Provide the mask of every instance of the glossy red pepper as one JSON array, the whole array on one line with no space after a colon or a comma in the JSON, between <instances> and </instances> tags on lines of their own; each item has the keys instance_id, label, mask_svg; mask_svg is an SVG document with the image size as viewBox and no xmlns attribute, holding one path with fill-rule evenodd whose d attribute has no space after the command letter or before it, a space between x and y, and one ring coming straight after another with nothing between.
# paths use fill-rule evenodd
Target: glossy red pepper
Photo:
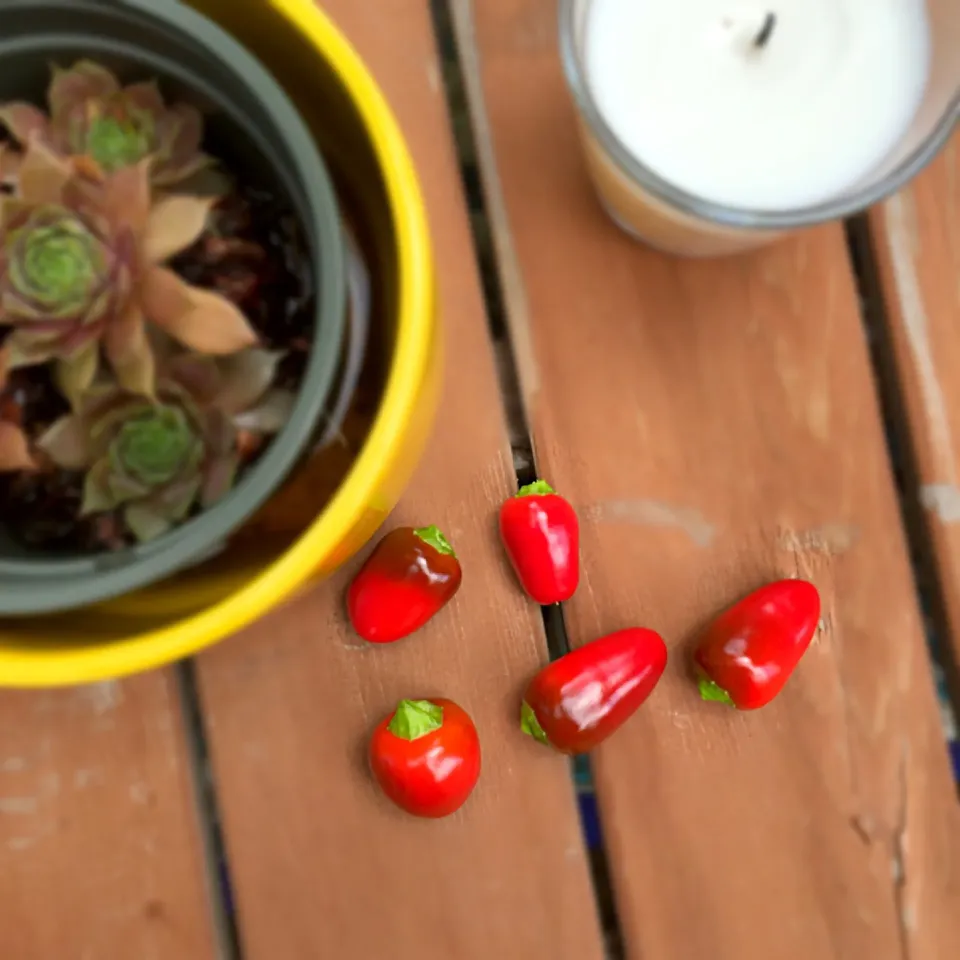
<instances>
[{"instance_id":1,"label":"glossy red pepper","mask_svg":"<svg viewBox=\"0 0 960 960\"><path fill-rule=\"evenodd\" d=\"M480 774L481 760L479 737L471 718L461 707L448 699L402 700L393 715L384 719L374 731L369 748L370 764L375 777L384 793L398 806L416 816L434 818L446 816L461 807L476 785Z\"/></svg>"},{"instance_id":2,"label":"glossy red pepper","mask_svg":"<svg viewBox=\"0 0 960 960\"><path fill-rule=\"evenodd\" d=\"M437 526L423 528L400 527L383 537L350 584L347 596L348 615L356 632L369 642L384 643L396 641L419 629L453 597L461 583L462 571L452 547Z\"/></svg>"},{"instance_id":3,"label":"glossy red pepper","mask_svg":"<svg viewBox=\"0 0 960 960\"><path fill-rule=\"evenodd\" d=\"M814 584L801 580L784 580L768 584L744 597L713 620L700 637L694 656L703 700L723 702L742 710L756 709L769 703L782 689L810 644L818 626L821 606L818 592Z\"/></svg>"},{"instance_id":4,"label":"glossy red pepper","mask_svg":"<svg viewBox=\"0 0 960 960\"><path fill-rule=\"evenodd\" d=\"M618 631L595 640L567 654L543 668L530 682L526 690L521 710L521 730L562 753L579 754L588 751L607 738L627 720L649 696L663 673L667 660L667 649L661 637L650 629L632 628Z\"/></svg>"},{"instance_id":5,"label":"glossy red pepper","mask_svg":"<svg viewBox=\"0 0 960 960\"><path fill-rule=\"evenodd\" d=\"M500 534L508 556L524 590L534 600L543 606L568 600L576 590L579 580L579 522L573 507L544 481L539 480L522 488L501 506L499 521Z\"/></svg>"}]
</instances>

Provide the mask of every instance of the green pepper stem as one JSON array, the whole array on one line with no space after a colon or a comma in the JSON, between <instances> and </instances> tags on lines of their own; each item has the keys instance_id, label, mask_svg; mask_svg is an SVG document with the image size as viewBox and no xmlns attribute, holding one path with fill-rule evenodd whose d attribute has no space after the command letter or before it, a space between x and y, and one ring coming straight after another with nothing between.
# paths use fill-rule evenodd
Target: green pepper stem
<instances>
[{"instance_id":1,"label":"green pepper stem","mask_svg":"<svg viewBox=\"0 0 960 960\"><path fill-rule=\"evenodd\" d=\"M520 725L523 732L532 737L539 742L549 746L549 741L533 710L526 701L523 701L521 708L521 720Z\"/></svg>"},{"instance_id":2,"label":"green pepper stem","mask_svg":"<svg viewBox=\"0 0 960 960\"><path fill-rule=\"evenodd\" d=\"M728 693L711 679L705 676L700 676L698 684L701 697L704 701L724 703L731 706L735 706L734 702Z\"/></svg>"},{"instance_id":3,"label":"green pepper stem","mask_svg":"<svg viewBox=\"0 0 960 960\"><path fill-rule=\"evenodd\" d=\"M537 480L521 487L516 495L518 497L534 495L545 495L554 494L555 490L545 481L541 480Z\"/></svg>"},{"instance_id":4,"label":"green pepper stem","mask_svg":"<svg viewBox=\"0 0 960 960\"><path fill-rule=\"evenodd\" d=\"M442 532L437 526L433 525L425 527L414 529L414 535L432 547L440 553L455 557L456 555L451 545Z\"/></svg>"},{"instance_id":5,"label":"green pepper stem","mask_svg":"<svg viewBox=\"0 0 960 960\"><path fill-rule=\"evenodd\" d=\"M400 701L395 712L388 725L389 732L401 739L412 741L442 727L443 717L443 711L442 707L428 700L413 701L404 699Z\"/></svg>"}]
</instances>

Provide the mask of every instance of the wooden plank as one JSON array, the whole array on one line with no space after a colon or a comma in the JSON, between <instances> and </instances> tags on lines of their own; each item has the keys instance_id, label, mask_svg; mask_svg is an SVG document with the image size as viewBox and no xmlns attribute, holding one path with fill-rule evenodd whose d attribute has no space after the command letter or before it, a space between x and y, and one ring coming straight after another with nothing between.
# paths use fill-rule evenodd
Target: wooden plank
<instances>
[{"instance_id":1,"label":"wooden plank","mask_svg":"<svg viewBox=\"0 0 960 960\"><path fill-rule=\"evenodd\" d=\"M889 323L888 328L919 485L916 495L923 510L935 554L954 657L960 663L960 374L960 224L960 134L956 134L941 155L913 184L869 214L873 243Z\"/></svg>"},{"instance_id":2,"label":"wooden plank","mask_svg":"<svg viewBox=\"0 0 960 960\"><path fill-rule=\"evenodd\" d=\"M306 960L310 958L436 958L542 957L599 960L601 944L569 771L517 731L518 689L546 656L539 611L521 599L500 557L492 521L497 504L515 488L465 211L453 150L427 4L419 0L329 0L324 4L367 60L397 111L422 177L435 238L450 373L436 433L422 467L390 524L436 522L452 537L465 569L464 587L449 609L415 637L388 648L369 647L350 633L341 607L349 569L277 614L200 658L198 668L243 947L246 960ZM443 822L418 822L394 809L374 790L362 753L371 728L402 697L444 693L460 702L476 719L483 743L483 772L479 788L463 811Z\"/></svg>"},{"instance_id":3,"label":"wooden plank","mask_svg":"<svg viewBox=\"0 0 960 960\"><path fill-rule=\"evenodd\" d=\"M501 256L508 311L540 470L575 502L583 521L583 581L566 614L573 643L637 622L662 630L673 658L658 692L629 726L595 753L598 792L628 956L645 960L791 960L811 957L932 960L960 956L960 826L842 230L829 226L750 257L710 262L679 262L631 242L606 220L588 186L556 49L556 5L534 0L453 1L481 142L487 195L498 218L492 229ZM699 623L742 593L768 579L797 574L813 578L823 593L825 616L819 639L781 699L761 713L740 715L699 701L687 667L690 637Z\"/></svg>"},{"instance_id":4,"label":"wooden plank","mask_svg":"<svg viewBox=\"0 0 960 960\"><path fill-rule=\"evenodd\" d=\"M205 885L202 857L173 670L124 680L50 692L0 692L0 956L25 960L95 960L118 957L175 960L217 957Z\"/></svg>"}]
</instances>

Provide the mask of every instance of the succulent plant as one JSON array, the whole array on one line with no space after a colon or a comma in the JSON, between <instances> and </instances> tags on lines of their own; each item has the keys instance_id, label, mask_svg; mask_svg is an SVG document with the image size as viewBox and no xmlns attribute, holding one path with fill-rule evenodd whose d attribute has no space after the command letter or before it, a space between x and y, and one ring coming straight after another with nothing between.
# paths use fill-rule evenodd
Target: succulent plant
<instances>
[{"instance_id":1,"label":"succulent plant","mask_svg":"<svg viewBox=\"0 0 960 960\"><path fill-rule=\"evenodd\" d=\"M154 360L146 337L145 320L156 325L193 350L217 355L235 352L256 343L256 335L242 314L231 302L216 293L191 286L161 263L192 244L203 232L212 201L200 197L171 195L152 202L148 179L149 159L118 170L96 185L85 178L73 162L58 156L38 140L32 140L21 162L16 195L0 197L0 325L14 328L5 342L10 369L55 360L58 386L74 406L98 374L101 346L122 388L151 397L154 389Z\"/></svg>"},{"instance_id":2,"label":"succulent plant","mask_svg":"<svg viewBox=\"0 0 960 960\"><path fill-rule=\"evenodd\" d=\"M183 353L163 363L154 401L109 384L98 383L88 391L77 410L54 423L38 442L38 447L60 468L86 471L81 515L121 509L125 526L140 542L151 540L187 518L195 505L210 507L231 489L243 455L238 441L248 433L261 436L275 432L286 422L293 398L288 392L271 388L280 354L254 348L227 357L215 358Z\"/></svg>"},{"instance_id":3,"label":"succulent plant","mask_svg":"<svg viewBox=\"0 0 960 960\"><path fill-rule=\"evenodd\" d=\"M151 157L150 180L156 187L167 187L177 184L213 163L200 149L203 131L202 117L197 109L185 104L167 106L155 82L144 82L123 86L108 69L84 59L68 69L56 68L48 91L49 115L31 104L18 101L0 105L0 122L24 148L35 136L60 153L83 159L82 167L88 175L99 178Z\"/></svg>"}]
</instances>

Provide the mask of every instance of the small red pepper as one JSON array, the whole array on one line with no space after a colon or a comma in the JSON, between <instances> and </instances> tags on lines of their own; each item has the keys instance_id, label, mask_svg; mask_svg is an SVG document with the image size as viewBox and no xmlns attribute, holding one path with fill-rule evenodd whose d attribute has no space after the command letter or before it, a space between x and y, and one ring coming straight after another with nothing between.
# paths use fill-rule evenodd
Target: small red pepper
<instances>
[{"instance_id":1,"label":"small red pepper","mask_svg":"<svg viewBox=\"0 0 960 960\"><path fill-rule=\"evenodd\" d=\"M782 689L808 647L818 627L821 605L816 586L804 580L784 580L768 584L749 594L719 615L702 633L694 655L703 700L722 702L742 710L756 709L769 703Z\"/></svg>"},{"instance_id":2,"label":"small red pepper","mask_svg":"<svg viewBox=\"0 0 960 960\"><path fill-rule=\"evenodd\" d=\"M419 629L453 597L461 583L462 571L452 547L436 525L423 528L400 527L383 537L350 584L347 596L348 615L356 632L369 642L384 643L396 641Z\"/></svg>"},{"instance_id":3,"label":"small red pepper","mask_svg":"<svg viewBox=\"0 0 960 960\"><path fill-rule=\"evenodd\" d=\"M523 487L501 506L499 518L500 534L508 556L524 590L533 600L542 605L549 605L569 599L576 590L579 580L579 522L573 507L546 482L539 480Z\"/></svg>"},{"instance_id":4,"label":"small red pepper","mask_svg":"<svg viewBox=\"0 0 960 960\"><path fill-rule=\"evenodd\" d=\"M611 633L574 650L543 668L528 684L521 709L521 729L539 741L567 754L580 754L588 751L607 738L637 710L651 693L664 671L667 660L667 650L663 640L655 631L642 628L630 628Z\"/></svg>"},{"instance_id":5,"label":"small red pepper","mask_svg":"<svg viewBox=\"0 0 960 960\"><path fill-rule=\"evenodd\" d=\"M369 760L375 777L386 796L405 811L420 817L439 818L454 812L465 802L478 781L481 764L479 736L469 715L455 703L446 699L428 700L401 700L394 714L382 720L374 732L369 747Z\"/></svg>"}]
</instances>

